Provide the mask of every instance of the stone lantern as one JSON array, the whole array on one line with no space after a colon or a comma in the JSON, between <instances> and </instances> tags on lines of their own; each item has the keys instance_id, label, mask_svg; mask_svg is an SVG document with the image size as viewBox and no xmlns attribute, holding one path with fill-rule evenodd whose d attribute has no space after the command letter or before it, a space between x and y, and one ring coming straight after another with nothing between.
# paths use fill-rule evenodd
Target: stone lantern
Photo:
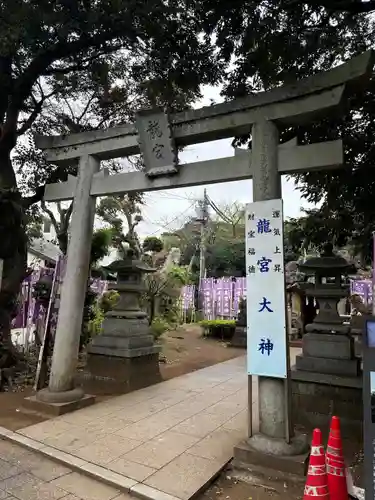
<instances>
[{"instance_id":1,"label":"stone lantern","mask_svg":"<svg viewBox=\"0 0 375 500\"><path fill-rule=\"evenodd\" d=\"M326 245L320 257L311 258L300 266L300 270L315 279L314 283L303 283L306 298L314 298L318 304L318 312L312 322L306 325L302 343L302 354L296 355L296 365L291 369L292 387L292 414L294 423L312 427L323 425L332 414L340 416L342 423L351 432L360 432L362 421L362 379L360 375L360 361L354 357L354 341L350 333L350 325L344 323L337 310L338 301L349 295L349 286L344 283L343 276L353 272L353 266L340 256L333 254L332 245Z\"/></svg>"},{"instance_id":2,"label":"stone lantern","mask_svg":"<svg viewBox=\"0 0 375 500\"><path fill-rule=\"evenodd\" d=\"M312 297L318 302L318 312L312 322L305 327L306 333L303 337L303 355L297 356L296 369L301 370L350 376L357 376L359 372L358 362L354 357L354 348L353 339L350 335L350 325L344 325L337 308L338 302L349 295L349 285L343 284L342 277L353 272L353 266L346 261L343 257L333 254L332 245L327 244L320 257L309 258L305 263L298 268L308 276L314 276L315 283L305 283L304 287L306 298Z\"/></svg>"},{"instance_id":3,"label":"stone lantern","mask_svg":"<svg viewBox=\"0 0 375 500\"><path fill-rule=\"evenodd\" d=\"M103 387L113 392L126 392L153 384L160 381L159 360L159 354L161 347L155 344L150 329L147 313L141 310L140 303L141 296L144 291L143 278L145 273L155 272L155 270L142 261L133 259L129 257L122 260L115 261L107 267L108 271L117 275L117 282L109 284L109 290L116 290L119 294L119 299L113 309L106 314L102 327L102 333L94 337L87 350L88 354L87 366L90 373L90 379L103 380Z\"/></svg>"}]
</instances>

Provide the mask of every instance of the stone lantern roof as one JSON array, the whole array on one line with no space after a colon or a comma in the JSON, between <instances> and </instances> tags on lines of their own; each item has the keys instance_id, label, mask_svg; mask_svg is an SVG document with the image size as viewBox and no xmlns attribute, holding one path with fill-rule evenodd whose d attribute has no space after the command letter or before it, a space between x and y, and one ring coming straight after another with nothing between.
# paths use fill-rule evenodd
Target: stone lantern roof
<instances>
[{"instance_id":1,"label":"stone lantern roof","mask_svg":"<svg viewBox=\"0 0 375 500\"><path fill-rule=\"evenodd\" d=\"M321 256L309 258L305 263L299 265L300 271L309 274L325 274L332 275L351 274L356 272L356 267L341 256L333 253L333 245L329 243L324 246Z\"/></svg>"},{"instance_id":2,"label":"stone lantern roof","mask_svg":"<svg viewBox=\"0 0 375 500\"><path fill-rule=\"evenodd\" d=\"M123 259L117 260L105 267L108 271L122 274L126 272L133 271L131 272L138 271L142 273L151 273L156 272L157 269L150 267L147 263L140 260L135 260L128 258L130 259Z\"/></svg>"}]
</instances>

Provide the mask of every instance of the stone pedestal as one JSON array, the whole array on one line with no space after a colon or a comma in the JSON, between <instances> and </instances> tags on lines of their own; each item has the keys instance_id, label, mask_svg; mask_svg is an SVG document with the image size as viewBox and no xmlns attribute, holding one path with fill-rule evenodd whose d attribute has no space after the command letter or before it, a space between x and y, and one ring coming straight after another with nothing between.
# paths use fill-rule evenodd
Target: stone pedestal
<instances>
[{"instance_id":1,"label":"stone pedestal","mask_svg":"<svg viewBox=\"0 0 375 500\"><path fill-rule=\"evenodd\" d=\"M237 326L236 324L235 332L233 336L231 341L231 345L234 347L243 348L247 348L247 327L241 326Z\"/></svg>"},{"instance_id":2,"label":"stone pedestal","mask_svg":"<svg viewBox=\"0 0 375 500\"><path fill-rule=\"evenodd\" d=\"M340 417L345 432L361 433L362 421L362 381L360 359L355 356L354 341L349 325L343 324L343 319L338 313L338 303L348 295L348 287L342 283L342 276L350 269L350 265L341 257L333 255L331 248L327 248L327 252L320 257L311 259L301 266L306 271L314 271L315 279L315 284L306 289L306 296L315 297L318 303L319 312L311 323L306 326L306 333L303 337L302 346L302 354L296 357L296 364L291 371L292 383L292 413L294 422L310 428L327 426L331 415L336 415Z\"/></svg>"},{"instance_id":3,"label":"stone pedestal","mask_svg":"<svg viewBox=\"0 0 375 500\"><path fill-rule=\"evenodd\" d=\"M296 357L295 369L312 372L339 375L347 377L358 377L360 374L360 360L354 356L354 340L349 334L341 335L325 333L306 333L302 340L302 346L303 354Z\"/></svg>"},{"instance_id":4,"label":"stone pedestal","mask_svg":"<svg viewBox=\"0 0 375 500\"><path fill-rule=\"evenodd\" d=\"M362 436L363 426L362 377L347 377L330 374L322 374L299 370L291 369L292 387L292 417L295 424L307 429L318 427L324 431L328 430L331 415L340 416L342 433L344 437Z\"/></svg>"},{"instance_id":5,"label":"stone pedestal","mask_svg":"<svg viewBox=\"0 0 375 500\"><path fill-rule=\"evenodd\" d=\"M230 344L234 347L247 348L247 318L246 303L246 299L240 301L238 320L236 322L235 332L233 336Z\"/></svg>"},{"instance_id":6,"label":"stone pedestal","mask_svg":"<svg viewBox=\"0 0 375 500\"><path fill-rule=\"evenodd\" d=\"M94 381L96 392L124 393L134 390L159 382L161 379L159 367L159 354L161 347L155 344L150 330L146 312L140 310L139 301L140 295L143 291L142 277L145 272L150 272L149 268L142 263L133 261L119 261L109 266L110 270L115 270L118 276L117 283L109 285L109 289L115 289L119 294L119 299L113 310L107 313L102 326L102 333L94 338L88 348L87 372L85 378L85 385L89 387Z\"/></svg>"}]
</instances>

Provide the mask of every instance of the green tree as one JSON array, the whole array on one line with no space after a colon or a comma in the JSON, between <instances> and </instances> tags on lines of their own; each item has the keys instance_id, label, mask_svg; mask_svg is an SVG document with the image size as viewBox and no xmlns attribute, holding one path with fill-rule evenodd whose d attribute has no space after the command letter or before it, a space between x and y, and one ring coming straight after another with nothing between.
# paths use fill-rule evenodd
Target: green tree
<instances>
[{"instance_id":1,"label":"green tree","mask_svg":"<svg viewBox=\"0 0 375 500\"><path fill-rule=\"evenodd\" d=\"M120 0L116 2L101 0L91 3L80 0L61 2L27 0L16 0L12 2L2 2L0 8L0 256L4 261L4 271L0 296L0 327L1 341L10 347L10 317L13 303L26 268L26 246L25 217L29 208L42 199L45 183L66 179L67 173L75 173L76 167L48 165L32 147L22 149L21 139L31 141L31 132L57 133L56 126L60 126L60 134L73 129L65 113L68 107L92 107L97 117L95 128L111 124L112 109L141 95L139 102L154 104L158 99L173 109L180 109L200 95L200 83L213 83L218 79L223 65L215 56L211 41L200 36L201 27L194 11L194 4L186 4L184 0L168 3L158 0L149 3ZM58 124L52 119L60 107L64 114ZM12 154L16 144L18 162L14 163ZM26 150L35 157L26 161ZM128 106L122 106L123 116L127 115ZM33 159L38 168L28 168ZM114 77L124 83L115 85ZM144 90L134 94L134 87ZM20 175L16 179L16 167ZM84 94L87 100L80 101Z\"/></svg>"},{"instance_id":2,"label":"green tree","mask_svg":"<svg viewBox=\"0 0 375 500\"><path fill-rule=\"evenodd\" d=\"M140 258L142 253L142 249L136 229L137 225L142 221L141 209L143 204L143 198L141 194L135 194L133 195L127 195L108 197L101 199L97 209L97 214L102 220L108 224L112 234L112 240L113 246L119 250L123 257L125 257L129 248L133 251L135 258ZM124 220L126 220L126 229L124 226Z\"/></svg>"},{"instance_id":3,"label":"green tree","mask_svg":"<svg viewBox=\"0 0 375 500\"><path fill-rule=\"evenodd\" d=\"M357 0L306 0L302 1L288 0L229 2L208 0L201 12L206 31L216 38L218 50L222 57L232 60L232 66L224 85L222 95L227 99L244 96L307 77L318 71L327 70L346 59L374 46L374 22L372 17L364 14L374 9L374 3ZM344 142L345 168L337 171L305 173L294 177L307 201L320 205L320 210L305 213L304 225L307 232L302 239L313 245L321 241L323 234L336 245L350 244L363 260L371 258L372 234L375 229L375 209L372 201L375 195L375 147L373 139L375 132L374 117L375 109L375 77L364 91L347 93L348 103L343 117L325 119L305 127L281 128L281 142L285 142L294 137L302 144L342 138ZM251 137L236 138L235 144L249 143L251 149Z\"/></svg>"},{"instance_id":4,"label":"green tree","mask_svg":"<svg viewBox=\"0 0 375 500\"><path fill-rule=\"evenodd\" d=\"M344 12L352 14L358 14L369 13L375 10L375 0L304 0L306 4L312 7L323 7L329 11L334 12ZM288 8L294 8L301 0L284 0L284 5Z\"/></svg>"},{"instance_id":5,"label":"green tree","mask_svg":"<svg viewBox=\"0 0 375 500\"><path fill-rule=\"evenodd\" d=\"M90 257L90 267L95 268L98 264L104 257L108 255L112 242L112 233L111 229L107 228L102 228L94 231L92 239Z\"/></svg>"},{"instance_id":6,"label":"green tree","mask_svg":"<svg viewBox=\"0 0 375 500\"><path fill-rule=\"evenodd\" d=\"M142 245L143 251L144 252L148 252L157 253L162 251L164 246L162 240L159 238L154 236L150 236L145 238Z\"/></svg>"}]
</instances>

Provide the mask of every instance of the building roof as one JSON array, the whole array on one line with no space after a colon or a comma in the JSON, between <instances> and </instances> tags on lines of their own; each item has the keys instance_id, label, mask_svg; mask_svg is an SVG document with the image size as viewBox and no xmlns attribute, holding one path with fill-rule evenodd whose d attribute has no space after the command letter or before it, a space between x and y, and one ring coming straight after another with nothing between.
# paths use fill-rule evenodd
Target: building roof
<instances>
[{"instance_id":1,"label":"building roof","mask_svg":"<svg viewBox=\"0 0 375 500\"><path fill-rule=\"evenodd\" d=\"M61 252L57 245L43 239L38 238L34 238L30 240L28 247L28 252L34 255L39 258L47 261L52 263L56 263L57 259L61 254Z\"/></svg>"}]
</instances>

